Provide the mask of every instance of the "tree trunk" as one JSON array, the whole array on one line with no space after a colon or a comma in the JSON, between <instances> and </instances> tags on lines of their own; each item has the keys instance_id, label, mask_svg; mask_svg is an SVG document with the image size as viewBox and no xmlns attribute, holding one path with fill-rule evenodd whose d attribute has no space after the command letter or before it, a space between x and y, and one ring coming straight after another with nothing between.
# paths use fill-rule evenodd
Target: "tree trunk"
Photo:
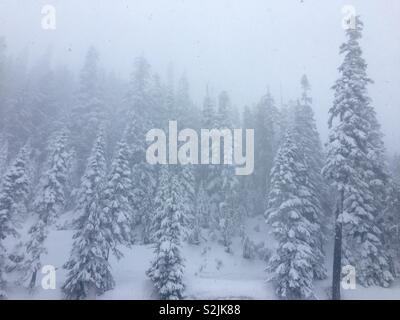
<instances>
[{"instance_id":1,"label":"tree trunk","mask_svg":"<svg viewBox=\"0 0 400 320\"><path fill-rule=\"evenodd\" d=\"M32 274L29 286L29 289L32 290L34 289L36 283L37 271L36 269Z\"/></svg>"},{"instance_id":2,"label":"tree trunk","mask_svg":"<svg viewBox=\"0 0 400 320\"><path fill-rule=\"evenodd\" d=\"M335 236L334 247L333 266L332 289L332 300L341 300L341 292L340 288L341 284L341 277L342 243L342 224L338 220L339 215L343 212L343 191L341 191L337 206L335 221Z\"/></svg>"}]
</instances>

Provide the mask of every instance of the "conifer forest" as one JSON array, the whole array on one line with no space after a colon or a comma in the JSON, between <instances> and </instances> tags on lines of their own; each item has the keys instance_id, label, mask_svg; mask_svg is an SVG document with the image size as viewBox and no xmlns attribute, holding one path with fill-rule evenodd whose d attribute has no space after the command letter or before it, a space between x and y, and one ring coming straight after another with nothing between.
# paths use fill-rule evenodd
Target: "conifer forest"
<instances>
[{"instance_id":1,"label":"conifer forest","mask_svg":"<svg viewBox=\"0 0 400 320\"><path fill-rule=\"evenodd\" d=\"M34 1L0 0L0 299L132 300L233 299L278 300L400 299L400 1L354 0L215 1L63 0Z\"/></svg>"}]
</instances>

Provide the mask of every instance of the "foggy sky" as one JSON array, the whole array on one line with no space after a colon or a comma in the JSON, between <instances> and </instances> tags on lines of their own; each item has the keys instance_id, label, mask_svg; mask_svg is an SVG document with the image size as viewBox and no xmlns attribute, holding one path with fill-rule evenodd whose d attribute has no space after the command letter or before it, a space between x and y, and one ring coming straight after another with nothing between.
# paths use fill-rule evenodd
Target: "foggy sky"
<instances>
[{"instance_id":1,"label":"foggy sky","mask_svg":"<svg viewBox=\"0 0 400 320\"><path fill-rule=\"evenodd\" d=\"M234 103L239 107L256 103L269 87L278 105L291 99L297 99L300 93L299 82L302 74L306 72L312 85L315 110L319 129L325 141L327 132L327 112L332 103L333 93L330 89L338 75L337 68L342 60L339 54L339 46L345 39L341 23L343 16L341 9L345 5L353 5L362 17L365 27L362 45L367 62L369 75L376 83L369 88L385 136L387 150L400 152L400 1L396 0L278 0L116 0L0 0L0 36L6 36L9 54L18 55L22 50L28 49L32 61L52 47L55 62L65 64L74 70L80 70L88 46L93 45L99 49L102 66L126 78L132 69L134 57L142 54L148 59L154 70L164 76L169 64L173 62L176 79L185 71L191 83L191 93L197 104L201 104L207 83L215 95L222 89L228 90ZM57 27L56 31L42 30L41 25L41 7L47 4L54 5L57 11Z\"/></svg>"}]
</instances>

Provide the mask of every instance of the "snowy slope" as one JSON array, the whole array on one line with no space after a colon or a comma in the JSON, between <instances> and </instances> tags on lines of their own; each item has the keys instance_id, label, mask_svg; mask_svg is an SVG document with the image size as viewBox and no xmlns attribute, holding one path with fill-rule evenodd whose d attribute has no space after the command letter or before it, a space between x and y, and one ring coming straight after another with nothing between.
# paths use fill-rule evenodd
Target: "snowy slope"
<instances>
[{"instance_id":1,"label":"snowy slope","mask_svg":"<svg viewBox=\"0 0 400 320\"><path fill-rule=\"evenodd\" d=\"M183 249L186 265L185 273L186 295L187 299L276 299L272 285L265 282L265 262L258 259L250 260L242 258L242 247L241 240L237 238L233 246L233 254L226 253L221 245L211 241L206 242L196 246L186 244ZM98 299L155 299L151 282L147 279L145 272L149 266L153 255L153 250L151 246L136 245L129 249L123 249L124 257L120 260L110 259L116 283L115 289L104 294ZM44 290L39 286L34 293L30 294L27 290L14 286L10 287L9 299L62 299L61 289L66 274L61 265L68 259L72 241L72 231L54 230L50 235L46 242L48 254L43 260L44 264L54 265L57 271L57 290ZM358 287L354 290L343 291L343 299L400 299L400 285L398 281L393 287L388 289L371 287L367 288ZM273 241L266 229L263 218L249 219L246 225L246 232L253 241L257 243L263 241L273 247ZM327 293L331 279L315 282L316 295L320 299L327 299ZM329 270L330 262L328 258L327 265ZM255 226L260 225L259 231Z\"/></svg>"}]
</instances>

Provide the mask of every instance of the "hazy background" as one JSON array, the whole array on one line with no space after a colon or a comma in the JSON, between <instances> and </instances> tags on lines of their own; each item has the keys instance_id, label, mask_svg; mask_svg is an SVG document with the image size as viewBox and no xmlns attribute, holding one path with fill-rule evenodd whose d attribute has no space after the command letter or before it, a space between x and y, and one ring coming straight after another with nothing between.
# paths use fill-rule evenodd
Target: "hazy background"
<instances>
[{"instance_id":1,"label":"hazy background","mask_svg":"<svg viewBox=\"0 0 400 320\"><path fill-rule=\"evenodd\" d=\"M388 151L400 151L400 18L400 0L323 1L319 0L201 0L53 0L0 0L0 34L6 37L9 54L17 55L27 51L31 62L51 48L54 62L68 65L73 70L80 69L87 49L92 44L99 50L102 66L125 77L129 75L135 57L143 53L155 70L164 75L172 62L177 79L185 71L190 81L192 95L200 105L207 83L215 94L222 89L228 90L234 103L239 107L256 103L269 87L278 105L299 96L299 79L303 73L307 73L313 88L314 106L320 131L325 141L327 130L327 113L332 101L331 87L337 76L337 68L341 61L339 46L344 40L342 6L353 5L366 23L362 45L368 63L370 76L376 83L369 89L385 134ZM41 8L47 4L54 5L57 11L57 30L41 29Z\"/></svg>"}]
</instances>

